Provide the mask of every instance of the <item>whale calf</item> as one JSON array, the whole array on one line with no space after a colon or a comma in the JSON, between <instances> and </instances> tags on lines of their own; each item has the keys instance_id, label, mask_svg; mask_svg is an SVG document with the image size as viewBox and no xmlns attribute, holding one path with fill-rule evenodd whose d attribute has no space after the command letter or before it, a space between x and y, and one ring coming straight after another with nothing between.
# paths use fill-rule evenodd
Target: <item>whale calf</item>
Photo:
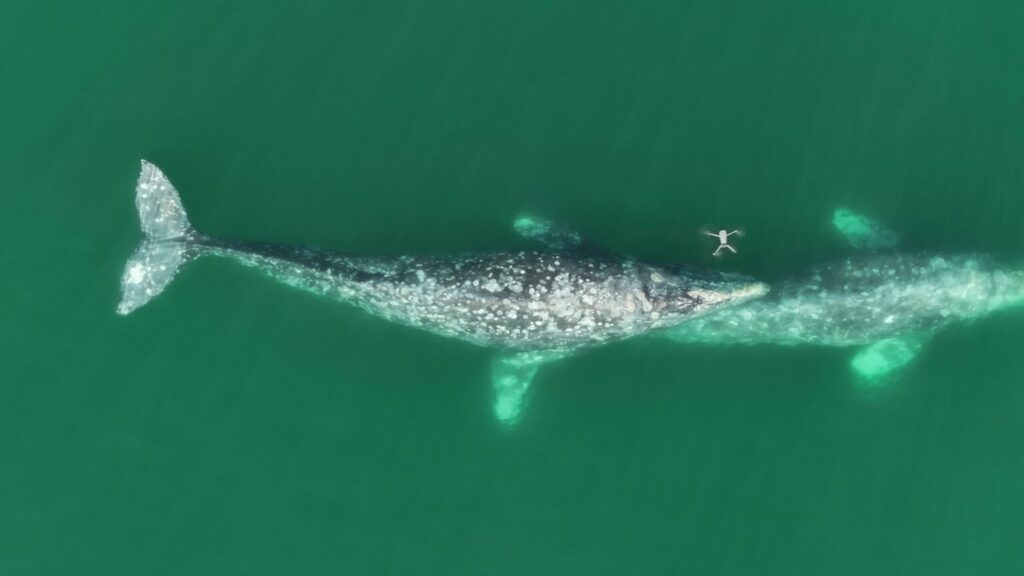
<instances>
[{"instance_id":1,"label":"whale calf","mask_svg":"<svg viewBox=\"0 0 1024 576\"><path fill-rule=\"evenodd\" d=\"M496 395L494 411L501 422L513 423L520 414L524 396L539 366L578 350L667 328L703 313L765 294L765 285L747 277L682 266L654 265L594 248L581 235L536 218L522 217L515 222L515 229L545 246L544 250L478 254L368 257L348 255L313 248L215 239L199 233L190 224L176 189L155 165L143 160L136 190L136 204L145 239L126 264L121 281L120 315L132 312L162 292L183 263L200 256L221 256L260 270L290 286L355 305L378 317L502 351L491 369Z\"/></svg>"},{"instance_id":2,"label":"whale calf","mask_svg":"<svg viewBox=\"0 0 1024 576\"><path fill-rule=\"evenodd\" d=\"M679 342L719 344L743 344L814 345L863 348L851 361L851 367L867 384L879 385L914 358L924 343L943 327L979 318L997 311L1024 304L1024 269L1004 266L985 254L910 253L895 251L899 236L868 218L842 209L836 211L832 222L854 249L869 250L813 269L804 277L773 285L767 296L726 309L717 310L667 330L663 335Z\"/></svg>"}]
</instances>

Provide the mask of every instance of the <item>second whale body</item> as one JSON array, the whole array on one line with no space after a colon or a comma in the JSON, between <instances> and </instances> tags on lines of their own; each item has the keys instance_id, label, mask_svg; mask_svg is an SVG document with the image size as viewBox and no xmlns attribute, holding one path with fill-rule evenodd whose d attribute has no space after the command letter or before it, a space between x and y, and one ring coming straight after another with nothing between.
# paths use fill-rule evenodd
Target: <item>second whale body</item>
<instances>
[{"instance_id":1,"label":"second whale body","mask_svg":"<svg viewBox=\"0 0 1024 576\"><path fill-rule=\"evenodd\" d=\"M663 333L668 338L687 343L757 345L762 344L861 347L850 363L865 384L874 386L884 382L915 357L925 342L943 327L980 318L995 312L1024 304L1024 268L1003 265L987 254L944 254L897 251L898 235L866 217L839 208L832 222L852 247L862 251L836 262L817 266L803 277L774 284L768 296L692 319Z\"/></svg>"}]
</instances>

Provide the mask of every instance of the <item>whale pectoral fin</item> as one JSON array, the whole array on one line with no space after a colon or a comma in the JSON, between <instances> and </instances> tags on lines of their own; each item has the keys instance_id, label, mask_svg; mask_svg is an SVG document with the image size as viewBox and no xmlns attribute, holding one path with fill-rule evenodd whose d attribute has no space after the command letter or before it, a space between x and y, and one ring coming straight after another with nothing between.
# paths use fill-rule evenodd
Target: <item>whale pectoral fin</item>
<instances>
[{"instance_id":1,"label":"whale pectoral fin","mask_svg":"<svg viewBox=\"0 0 1024 576\"><path fill-rule=\"evenodd\" d=\"M525 238L538 241L555 250L569 250L583 246L586 242L583 236L579 233L546 219L527 215L521 215L515 220L513 225L516 231Z\"/></svg>"},{"instance_id":2,"label":"whale pectoral fin","mask_svg":"<svg viewBox=\"0 0 1024 576\"><path fill-rule=\"evenodd\" d=\"M493 408L496 417L502 424L513 425L520 418L526 394L539 368L543 364L564 357L567 353L559 351L533 351L501 355L492 363L492 383L495 395Z\"/></svg>"},{"instance_id":3,"label":"whale pectoral fin","mask_svg":"<svg viewBox=\"0 0 1024 576\"><path fill-rule=\"evenodd\" d=\"M893 248L900 242L900 236L896 233L885 228L876 221L868 217L840 208L835 210L832 220L832 224L844 237L853 248L873 250Z\"/></svg>"},{"instance_id":4,"label":"whale pectoral fin","mask_svg":"<svg viewBox=\"0 0 1024 576\"><path fill-rule=\"evenodd\" d=\"M851 368L858 376L863 387L867 390L880 388L890 382L893 377L915 358L926 340L924 336L907 336L883 339L860 350L851 361Z\"/></svg>"}]
</instances>

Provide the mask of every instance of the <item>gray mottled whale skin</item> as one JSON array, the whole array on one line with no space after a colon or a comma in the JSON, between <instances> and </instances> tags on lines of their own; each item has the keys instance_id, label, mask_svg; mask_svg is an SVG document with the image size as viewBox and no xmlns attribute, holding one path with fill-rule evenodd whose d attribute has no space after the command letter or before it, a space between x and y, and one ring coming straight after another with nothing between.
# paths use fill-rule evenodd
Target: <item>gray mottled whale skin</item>
<instances>
[{"instance_id":1,"label":"gray mottled whale skin","mask_svg":"<svg viewBox=\"0 0 1024 576\"><path fill-rule=\"evenodd\" d=\"M484 346L521 351L550 351L567 350L619 340L669 326L742 294L749 281L737 286L717 274L692 272L688 275L628 259L563 252L518 252L437 256L358 257L296 247L227 242L199 238L196 245L207 254L225 256L258 269L291 286L354 304L382 318Z\"/></svg>"},{"instance_id":2,"label":"gray mottled whale skin","mask_svg":"<svg viewBox=\"0 0 1024 576\"><path fill-rule=\"evenodd\" d=\"M200 255L223 256L258 269L287 284L312 293L353 304L380 317L442 335L506 351L494 364L495 410L500 420L511 423L518 417L524 395L539 365L585 347L614 341L672 326L711 309L764 294L765 286L748 278L689 268L658 266L586 249L579 235L527 217L515 223L520 232L545 244L552 250L445 256L406 256L376 257L354 256L301 247L218 240L201 235L191 227L176 191L160 170L143 160L135 199L146 240L126 264L118 313L127 314L148 302L166 287L181 264Z\"/></svg>"},{"instance_id":3,"label":"gray mottled whale skin","mask_svg":"<svg viewBox=\"0 0 1024 576\"><path fill-rule=\"evenodd\" d=\"M850 365L867 383L875 383L912 360L924 342L942 328L955 323L969 321L1024 303L1024 272L998 264L992 257L979 254L944 255L923 253L880 252L860 254L813 269L806 277L774 285L767 296L696 318L664 333L676 341L721 344L819 345L840 347L865 346ZM877 249L893 248L896 236L864 217L837 210L836 224L852 219L866 232L862 235L850 234L848 229L839 228L854 247Z\"/></svg>"}]
</instances>

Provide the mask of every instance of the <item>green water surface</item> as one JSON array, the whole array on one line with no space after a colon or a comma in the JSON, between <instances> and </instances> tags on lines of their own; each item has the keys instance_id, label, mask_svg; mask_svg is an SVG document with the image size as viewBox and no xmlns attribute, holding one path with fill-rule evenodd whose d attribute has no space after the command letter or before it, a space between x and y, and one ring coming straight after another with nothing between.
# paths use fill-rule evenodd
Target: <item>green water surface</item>
<instances>
[{"instance_id":1,"label":"green water surface","mask_svg":"<svg viewBox=\"0 0 1024 576\"><path fill-rule=\"evenodd\" d=\"M1021 574L1024 567L1024 313L1013 311L941 332L893 386L866 399L855 391L846 349L691 346L645 338L596 349L540 369L520 426L506 431L492 417L488 374L493 352L392 324L271 282L256 272L215 258L189 264L162 296L127 318L115 315L122 265L140 239L132 195L140 157L160 165L177 185L196 227L214 236L323 246L356 254L520 249L532 246L511 228L516 215L531 211L570 225L606 247L646 258L707 265L776 281L849 253L828 222L837 205L868 214L901 234L908 249L988 252L1010 263L1024 258L1024 2L955 0L586 2L157 2L0 2L0 271L0 575L357 574L848 574L852 575ZM697 232L704 225L745 227L738 256L715 261Z\"/></svg>"}]
</instances>

